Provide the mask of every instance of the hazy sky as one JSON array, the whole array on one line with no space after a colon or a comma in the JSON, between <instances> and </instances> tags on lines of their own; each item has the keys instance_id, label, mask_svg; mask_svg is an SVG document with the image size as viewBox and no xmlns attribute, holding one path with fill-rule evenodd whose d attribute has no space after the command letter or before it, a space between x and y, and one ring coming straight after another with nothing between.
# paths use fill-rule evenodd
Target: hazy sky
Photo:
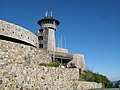
<instances>
[{"instance_id":1,"label":"hazy sky","mask_svg":"<svg viewBox=\"0 0 120 90\"><path fill-rule=\"evenodd\" d=\"M110 80L115 80L120 79L120 0L0 0L0 19L17 24L29 30L34 33L37 33L39 26L37 23L38 20L44 17L46 11L47 9L50 13L51 9L53 12L53 17L59 20L60 21L60 25L58 27L56 31L56 40L58 43L58 38L60 38L61 34L66 40L66 48L68 48L70 53L74 54L75 53L81 53L85 55L86 64L89 69L107 76ZM63 39L63 47L65 47L65 44Z\"/></svg>"}]
</instances>

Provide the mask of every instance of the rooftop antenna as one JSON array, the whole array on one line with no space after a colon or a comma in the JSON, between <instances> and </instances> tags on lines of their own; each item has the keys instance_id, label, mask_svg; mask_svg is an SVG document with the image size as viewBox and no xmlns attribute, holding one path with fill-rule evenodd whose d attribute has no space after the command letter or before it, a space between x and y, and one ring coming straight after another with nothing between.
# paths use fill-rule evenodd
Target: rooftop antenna
<instances>
[{"instance_id":1,"label":"rooftop antenna","mask_svg":"<svg viewBox=\"0 0 120 90\"><path fill-rule=\"evenodd\" d=\"M62 47L62 36L61 34L60 46L61 49ZM61 57L61 63L63 66L63 61Z\"/></svg>"},{"instance_id":2,"label":"rooftop antenna","mask_svg":"<svg viewBox=\"0 0 120 90\"><path fill-rule=\"evenodd\" d=\"M51 18L52 16L52 10L51 12Z\"/></svg>"},{"instance_id":3,"label":"rooftop antenna","mask_svg":"<svg viewBox=\"0 0 120 90\"><path fill-rule=\"evenodd\" d=\"M48 9L45 14L46 18L48 15Z\"/></svg>"},{"instance_id":4,"label":"rooftop antenna","mask_svg":"<svg viewBox=\"0 0 120 90\"><path fill-rule=\"evenodd\" d=\"M58 48L62 48L62 34L59 39L58 37Z\"/></svg>"},{"instance_id":5,"label":"rooftop antenna","mask_svg":"<svg viewBox=\"0 0 120 90\"><path fill-rule=\"evenodd\" d=\"M60 46L60 41L58 36L58 49Z\"/></svg>"},{"instance_id":6,"label":"rooftop antenna","mask_svg":"<svg viewBox=\"0 0 120 90\"><path fill-rule=\"evenodd\" d=\"M62 47L62 34L61 36L60 47L61 49Z\"/></svg>"},{"instance_id":7,"label":"rooftop antenna","mask_svg":"<svg viewBox=\"0 0 120 90\"><path fill-rule=\"evenodd\" d=\"M66 47L66 38L64 34L64 39L65 49Z\"/></svg>"}]
</instances>

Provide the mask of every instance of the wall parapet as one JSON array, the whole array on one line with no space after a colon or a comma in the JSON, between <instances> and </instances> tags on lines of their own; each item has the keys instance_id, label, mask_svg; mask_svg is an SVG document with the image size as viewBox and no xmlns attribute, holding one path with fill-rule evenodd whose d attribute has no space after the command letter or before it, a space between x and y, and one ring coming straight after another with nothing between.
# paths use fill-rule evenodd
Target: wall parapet
<instances>
[{"instance_id":1,"label":"wall parapet","mask_svg":"<svg viewBox=\"0 0 120 90\"><path fill-rule=\"evenodd\" d=\"M11 23L5 22L7 21L0 20L0 35L12 38L20 40L30 44L36 47L38 47L38 40L37 36L32 33L28 30L17 25Z\"/></svg>"}]
</instances>

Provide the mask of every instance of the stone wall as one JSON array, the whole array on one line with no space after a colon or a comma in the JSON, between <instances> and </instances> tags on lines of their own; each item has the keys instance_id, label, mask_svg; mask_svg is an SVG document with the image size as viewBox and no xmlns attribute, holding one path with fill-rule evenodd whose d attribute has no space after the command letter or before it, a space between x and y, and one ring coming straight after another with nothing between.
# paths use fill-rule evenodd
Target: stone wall
<instances>
[{"instance_id":1,"label":"stone wall","mask_svg":"<svg viewBox=\"0 0 120 90\"><path fill-rule=\"evenodd\" d=\"M2 40L0 40L0 88L2 89L13 90L17 90L30 89L47 90L47 88L50 90L55 90L54 88L61 90L61 88L68 88L65 83L71 80L78 80L79 76L79 70L77 69L67 69L47 67L43 67L39 66L39 63L43 62L46 63L51 62L51 58L49 56L46 51L29 46L8 41Z\"/></svg>"},{"instance_id":2,"label":"stone wall","mask_svg":"<svg viewBox=\"0 0 120 90\"><path fill-rule=\"evenodd\" d=\"M9 37L23 41L28 43L36 47L38 47L38 40L37 36L32 33L26 29L23 28L17 25L10 23L9 23L5 21L0 20L0 35Z\"/></svg>"},{"instance_id":3,"label":"stone wall","mask_svg":"<svg viewBox=\"0 0 120 90\"><path fill-rule=\"evenodd\" d=\"M80 90L94 88L98 88L101 86L96 83L88 82L82 82L78 81L79 77L79 69L75 68L61 68L49 67L39 66L39 63L44 62L44 63L48 63L51 62L51 58L50 57L46 51L29 46L8 41L2 40L0 40L0 90Z\"/></svg>"},{"instance_id":4,"label":"stone wall","mask_svg":"<svg viewBox=\"0 0 120 90\"><path fill-rule=\"evenodd\" d=\"M47 67L41 66L38 64L43 63L48 63L52 61L51 58L51 57L46 50L35 48L36 47L38 47L38 38L33 34L27 30L17 25L12 24L5 21L0 20L0 90L81 90L95 88L101 88L102 85L94 82L86 82L78 81L79 79L79 69L77 68L63 68ZM19 42L22 41L23 41L30 44L21 43ZM12 39L19 40L16 42ZM11 38L11 40L8 39ZM34 47L33 47L31 46L36 46Z\"/></svg>"},{"instance_id":5,"label":"stone wall","mask_svg":"<svg viewBox=\"0 0 120 90\"><path fill-rule=\"evenodd\" d=\"M102 84L100 83L92 82L80 81L75 81L75 84L76 90L85 90L98 88L102 88Z\"/></svg>"},{"instance_id":6,"label":"stone wall","mask_svg":"<svg viewBox=\"0 0 120 90\"><path fill-rule=\"evenodd\" d=\"M10 64L12 65L6 66L6 70L2 69L1 70L2 77L0 74L0 87L1 89L14 90L30 90L28 89L33 90L74 90L73 88L74 82L72 82L72 80L76 80L78 76L75 74L78 73L78 69L66 69L50 67L41 67L37 65L33 64L28 66L24 66L23 64L15 64L17 65Z\"/></svg>"},{"instance_id":7,"label":"stone wall","mask_svg":"<svg viewBox=\"0 0 120 90\"><path fill-rule=\"evenodd\" d=\"M34 62L39 63L43 62L47 63L51 62L51 58L49 54L48 55L47 51L40 49L29 46L23 44L15 43L10 41L0 40L0 66L3 66L7 64L13 63L16 64L14 63L23 64L21 63L29 65L29 63L33 63Z\"/></svg>"}]
</instances>

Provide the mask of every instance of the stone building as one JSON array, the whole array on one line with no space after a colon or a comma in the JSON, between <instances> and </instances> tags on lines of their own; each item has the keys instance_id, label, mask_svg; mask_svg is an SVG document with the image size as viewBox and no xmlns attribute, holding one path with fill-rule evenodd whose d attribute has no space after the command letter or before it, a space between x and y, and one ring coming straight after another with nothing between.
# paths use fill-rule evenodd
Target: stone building
<instances>
[{"instance_id":1,"label":"stone building","mask_svg":"<svg viewBox=\"0 0 120 90\"><path fill-rule=\"evenodd\" d=\"M79 81L79 68L81 68L81 70L85 70L85 64L84 55L80 54L69 54L67 49L61 48L56 48L55 43L54 31L55 31L57 25L59 25L59 21L55 19L52 17L46 15L46 17L38 22L41 25L43 25L39 31L40 32L36 35L30 32L30 31L15 24L0 20L0 90L83 90L95 88L101 88L103 84L94 83L96 82L91 82ZM62 63L70 64L71 63L75 64L77 68L62 68L56 67L58 68L53 67L41 66L38 64L44 63L48 63L52 62L52 59L55 55L55 59L57 59ZM52 39L49 38L53 37L52 38Z\"/></svg>"},{"instance_id":2,"label":"stone building","mask_svg":"<svg viewBox=\"0 0 120 90\"><path fill-rule=\"evenodd\" d=\"M75 64L77 68L81 68L81 70L85 70L85 62L84 55L80 54L77 54L73 55L68 53L68 49L62 48L56 48L55 41L55 34L56 28L60 23L60 22L52 17L52 15L48 15L47 11L46 14L44 18L39 20L38 23L41 27L36 35L38 36L39 44L39 48L42 48L48 51L52 58L52 60L56 59L58 60L63 64L67 64L69 61L69 65L70 63L74 63Z\"/></svg>"},{"instance_id":3,"label":"stone building","mask_svg":"<svg viewBox=\"0 0 120 90\"><path fill-rule=\"evenodd\" d=\"M41 26L37 34L36 35L32 33L28 30L18 26L19 25L15 25L11 23L9 23L5 21L0 20L0 39L4 39L9 41L13 41L15 42L24 44L35 47L35 48L39 48L43 49L47 51L51 57L51 60L54 61L56 59L63 64L67 65L69 63L74 63L77 68L82 68L80 69L85 70L85 62L84 55L78 54L70 54L68 51L68 49L62 48L56 48L55 41L55 34L56 28L60 23L60 22L52 17L52 15L48 15L46 12L46 16L42 19L41 18L38 22L38 24Z\"/></svg>"}]
</instances>

